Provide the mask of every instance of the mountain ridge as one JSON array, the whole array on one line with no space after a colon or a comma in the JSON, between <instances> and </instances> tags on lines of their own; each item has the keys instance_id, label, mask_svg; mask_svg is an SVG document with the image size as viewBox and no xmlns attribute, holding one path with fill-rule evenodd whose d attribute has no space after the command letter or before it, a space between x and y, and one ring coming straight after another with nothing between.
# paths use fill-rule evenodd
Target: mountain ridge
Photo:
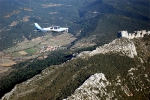
<instances>
[{"instance_id":1,"label":"mountain ridge","mask_svg":"<svg viewBox=\"0 0 150 100\"><path fill-rule=\"evenodd\" d=\"M41 93L43 94L39 94L40 98L48 98L53 100L56 99L62 99L67 98L67 100L69 100L73 98L78 100L80 97L80 99L84 97L89 99L91 98L95 99L97 98L110 99L114 98L119 99L131 99L148 98L149 86L148 82L150 81L148 77L149 77L149 73L147 69L148 69L149 64L148 60L140 60L144 58L147 59L148 55L141 58L142 55L139 55L140 51L139 50L135 52L134 56L129 56L125 53L120 53L121 49L118 53L118 48L117 49L112 49L114 50L112 53L111 50L105 54L99 54L93 55L90 57L84 55L84 57L80 56L64 63L60 65L52 66L42 71L42 73L25 82L22 83L15 86L13 90L5 95L2 99L8 99L6 100L13 99L21 99L33 98L35 99L37 95L35 95ZM145 45L146 42L150 42L149 40L150 36L146 36L146 37L138 39L133 39L131 40L124 38L114 40L112 43L109 43L110 48L115 47L113 48L117 47L118 43L121 44L120 41L124 42L122 46L122 50L126 50L127 47L123 47L125 45L132 44L133 42L136 46L136 50L138 47L137 43L144 40L147 40L141 44L148 47L150 45ZM91 83L91 89L81 88L77 89L74 94L74 90L69 90L73 87L77 87L81 84L84 84L80 86L82 87L88 87L88 83ZM93 79L91 75L97 76L97 74L99 78L102 74L103 78L105 74L106 78L105 80L105 78L100 81L103 83L99 83L99 81L101 79L94 78ZM91 94L89 95L83 92L79 92L79 90L85 90L90 92L92 89L93 97ZM95 84L105 84L105 85L102 90L97 88ZM90 79L94 80L98 83L94 83L88 82L90 76ZM107 47L107 45L105 45L98 48L102 48L100 49ZM128 47L133 49L135 48L134 46L130 46ZM100 63L98 59L105 60ZM52 91L55 93L51 98L52 93L50 91ZM53 87L55 88L57 92L53 91ZM51 73L56 74L52 77L49 77L53 74ZM58 81L62 81L61 85L59 89L60 82ZM70 75L70 77L67 77L63 75ZM86 79L88 81L87 82L83 83ZM69 95L66 95L65 92L67 93L69 92ZM95 98L94 94L98 95ZM103 65L104 61L105 62L107 63ZM46 96L45 93L50 95ZM65 77L65 80L61 79ZM68 87L68 90L64 89ZM48 93L47 88L48 90L51 89ZM108 68L105 69L106 65ZM102 72L101 74L97 72ZM108 84L106 86L106 83L110 83ZM62 70L61 72L58 70ZM27 91L29 92L25 92L25 90ZM69 97L67 96L72 95ZM116 53L115 50L117 51ZM99 64L101 63L102 65ZM110 65L108 64L111 63ZM108 80L109 82L106 81ZM40 83L41 85L38 84ZM79 93L80 95L77 94ZM105 95L102 94L104 93ZM27 97L25 96L28 95Z\"/></svg>"}]
</instances>

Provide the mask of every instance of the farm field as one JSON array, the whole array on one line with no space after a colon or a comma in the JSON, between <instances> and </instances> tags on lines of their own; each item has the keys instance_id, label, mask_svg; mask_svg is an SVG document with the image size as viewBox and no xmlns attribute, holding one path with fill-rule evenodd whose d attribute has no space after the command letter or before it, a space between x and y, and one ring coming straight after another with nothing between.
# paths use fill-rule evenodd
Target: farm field
<instances>
[{"instance_id":1,"label":"farm field","mask_svg":"<svg viewBox=\"0 0 150 100\"><path fill-rule=\"evenodd\" d=\"M4 50L1 53L0 51L1 56L0 61L0 66L11 66L19 62L21 62L29 59L41 57L42 56L40 55L45 56L44 53L47 53L51 51L58 50L64 48L68 47L66 46L68 45L76 39L72 34L68 33L63 33L56 36L53 36L51 32L50 34L46 35L47 36L38 37L29 41L30 40L26 40L17 44L17 45Z\"/></svg>"}]
</instances>

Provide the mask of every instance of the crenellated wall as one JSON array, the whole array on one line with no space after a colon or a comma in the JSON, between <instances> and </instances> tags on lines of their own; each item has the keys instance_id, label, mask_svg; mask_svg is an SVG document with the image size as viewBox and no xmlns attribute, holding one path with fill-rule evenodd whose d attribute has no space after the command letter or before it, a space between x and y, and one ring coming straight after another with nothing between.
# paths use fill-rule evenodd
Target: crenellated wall
<instances>
[{"instance_id":1,"label":"crenellated wall","mask_svg":"<svg viewBox=\"0 0 150 100\"><path fill-rule=\"evenodd\" d=\"M146 30L141 30L143 31L134 31L134 33L129 33L126 31L119 31L118 34L118 38L124 37L127 38L131 39L135 38L144 37L145 33L146 34L150 35L150 31L146 32Z\"/></svg>"}]
</instances>

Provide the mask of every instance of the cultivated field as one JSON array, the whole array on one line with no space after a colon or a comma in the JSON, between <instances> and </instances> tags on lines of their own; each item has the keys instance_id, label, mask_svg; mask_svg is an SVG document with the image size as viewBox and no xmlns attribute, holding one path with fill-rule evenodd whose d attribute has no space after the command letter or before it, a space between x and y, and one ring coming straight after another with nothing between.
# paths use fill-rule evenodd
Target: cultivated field
<instances>
[{"instance_id":1,"label":"cultivated field","mask_svg":"<svg viewBox=\"0 0 150 100\"><path fill-rule=\"evenodd\" d=\"M63 47L63 48L70 44L70 43L76 39L72 34L68 33L63 33L56 36L53 36L51 32L50 34L46 35L47 36L40 37L33 39L30 41L26 40L17 44L16 46L6 49L1 52L0 53L1 54L0 61L0 66L10 66L17 63L25 60L30 59L37 57L41 57L42 54L42 57L44 53L48 53L48 52L60 49Z\"/></svg>"}]
</instances>

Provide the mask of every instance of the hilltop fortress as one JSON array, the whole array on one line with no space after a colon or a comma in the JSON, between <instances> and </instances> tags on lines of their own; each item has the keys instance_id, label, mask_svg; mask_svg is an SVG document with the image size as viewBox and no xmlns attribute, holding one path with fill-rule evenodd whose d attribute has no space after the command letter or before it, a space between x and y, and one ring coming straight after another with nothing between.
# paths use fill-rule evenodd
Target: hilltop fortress
<instances>
[{"instance_id":1,"label":"hilltop fortress","mask_svg":"<svg viewBox=\"0 0 150 100\"><path fill-rule=\"evenodd\" d=\"M118 34L118 38L123 37L131 39L135 38L144 37L145 33L146 34L150 35L150 31L146 32L146 30L141 30L143 31L134 31L134 33L129 33L126 31L119 31Z\"/></svg>"}]
</instances>

